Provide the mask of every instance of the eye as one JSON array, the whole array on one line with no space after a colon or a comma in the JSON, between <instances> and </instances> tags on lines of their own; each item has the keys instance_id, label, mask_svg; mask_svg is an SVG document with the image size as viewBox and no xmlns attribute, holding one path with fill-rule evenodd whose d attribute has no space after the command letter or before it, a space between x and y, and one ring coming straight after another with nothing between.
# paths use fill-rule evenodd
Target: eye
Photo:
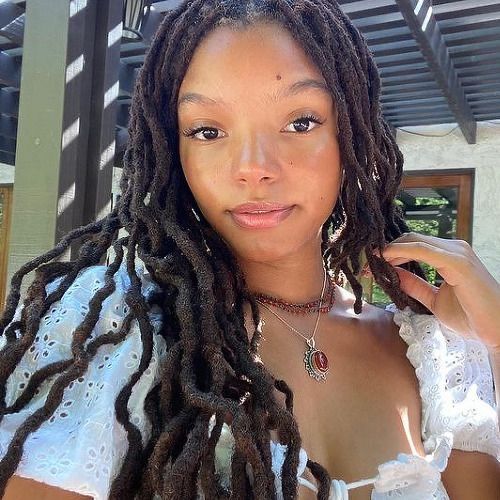
<instances>
[{"instance_id":1,"label":"eye","mask_svg":"<svg viewBox=\"0 0 500 500\"><path fill-rule=\"evenodd\" d=\"M221 130L213 127L196 127L198 128L184 130L183 133L186 137L193 138L197 139L201 141L208 142L220 138L219 134Z\"/></svg>"},{"instance_id":2,"label":"eye","mask_svg":"<svg viewBox=\"0 0 500 500\"><path fill-rule=\"evenodd\" d=\"M187 137L196 139L205 142L209 142L222 137L220 129L213 127L205 127L201 126L196 128L188 129L183 130L183 134ZM301 133L306 133L312 130L315 126L311 128L310 127L313 122L316 125L324 123L318 117L312 114L308 114L297 118L289 124L295 129L291 130L286 127L285 131Z\"/></svg>"},{"instance_id":3,"label":"eye","mask_svg":"<svg viewBox=\"0 0 500 500\"><path fill-rule=\"evenodd\" d=\"M306 133L316 127L309 128L311 123L318 124L322 124L321 120L317 116L310 114L297 118L292 122L288 125L293 127L293 131L287 128L284 130L291 132Z\"/></svg>"}]
</instances>

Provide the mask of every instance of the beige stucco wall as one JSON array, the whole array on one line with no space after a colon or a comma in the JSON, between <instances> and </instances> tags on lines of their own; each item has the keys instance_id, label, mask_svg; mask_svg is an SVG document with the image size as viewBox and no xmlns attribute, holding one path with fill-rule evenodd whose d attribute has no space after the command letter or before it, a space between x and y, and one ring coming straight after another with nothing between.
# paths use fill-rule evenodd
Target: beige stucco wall
<instances>
[{"instance_id":1,"label":"beige stucco wall","mask_svg":"<svg viewBox=\"0 0 500 500\"><path fill-rule=\"evenodd\" d=\"M495 278L500 281L500 120L492 122L478 122L476 144L469 145L458 128L445 137L424 137L407 133L401 130L397 131L397 142L404 155L405 161L404 170L458 169L475 169L472 247ZM456 124L420 127L404 127L404 130L430 135L442 135L453 129Z\"/></svg>"}]
</instances>

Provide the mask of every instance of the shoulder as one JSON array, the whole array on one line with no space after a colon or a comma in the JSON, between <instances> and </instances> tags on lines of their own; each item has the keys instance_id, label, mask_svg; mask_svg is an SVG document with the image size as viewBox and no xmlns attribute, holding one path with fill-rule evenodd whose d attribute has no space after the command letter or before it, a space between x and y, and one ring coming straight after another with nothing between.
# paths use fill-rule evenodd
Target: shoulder
<instances>
[{"instance_id":1,"label":"shoulder","mask_svg":"<svg viewBox=\"0 0 500 500\"><path fill-rule=\"evenodd\" d=\"M110 274L110 267L106 265L94 265L83 268L79 271L73 282L63 296L63 298L67 298L73 295L82 296L95 293L104 286L108 274ZM153 280L142 263L136 262L135 270L141 281L141 290L144 296L147 296L159 288ZM125 292L130 288L131 284L130 278L125 263L122 263L118 269L112 276L114 283L116 292ZM46 289L47 293L50 293L56 289L64 279L64 275L47 284ZM76 291L81 289L81 293Z\"/></svg>"},{"instance_id":2,"label":"shoulder","mask_svg":"<svg viewBox=\"0 0 500 500\"><path fill-rule=\"evenodd\" d=\"M151 391L161 381L162 365L166 355L166 343L160 332L161 314L156 305L148 312L152 325L152 341L146 351L142 340L143 336L137 318L125 323L128 313L125 295L131 284L124 266L114 276L115 290L103 303L99 314L92 317L92 325L83 340L89 356L84 372L67 383L57 407L49 418L33 431L23 445L23 455L15 474L65 490L70 490L97 498L107 498L113 475L119 471L128 447L127 432L114 411L117 399L125 387L135 380L125 404L128 411L127 417L140 432L144 443L149 442L152 426L145 412L145 402ZM55 384L61 377L48 377L40 382L35 393L29 398L25 396L25 391L33 376L48 366L72 359L72 347L75 331L83 332L81 326L89 316L89 301L105 283L108 266L92 266L82 270L60 300L55 302L41 319L39 328L27 350L7 381L5 403L11 406L24 396L24 401L19 411L6 414L0 425L0 454L5 452L18 428L45 403ZM157 287L141 272L142 291L145 295ZM59 278L47 286L47 292L53 291L63 278ZM97 348L89 350L91 342Z\"/></svg>"},{"instance_id":3,"label":"shoulder","mask_svg":"<svg viewBox=\"0 0 500 500\"><path fill-rule=\"evenodd\" d=\"M54 326L63 321L68 322L72 315L74 320L81 320L88 314L90 302L99 290L104 287L110 268L106 265L92 265L80 270L73 282L63 294L60 300L54 302L43 318L44 322L50 322ZM126 294L132 285L125 264L124 262L112 276L113 290L103 301L100 308L99 317L103 320L110 319L112 330L116 329L117 323L127 315L129 308L126 302ZM146 298L159 289L158 285L153 281L142 263L137 262L135 270L141 281L141 294ZM64 279L62 275L46 285L47 295L56 290ZM158 315L150 314L151 319L159 319ZM19 316L22 305L15 314Z\"/></svg>"},{"instance_id":4,"label":"shoulder","mask_svg":"<svg viewBox=\"0 0 500 500\"><path fill-rule=\"evenodd\" d=\"M358 315L353 311L354 295L345 289L341 289L337 296L339 301L337 305L338 309L334 311L334 316L341 316L337 325L343 328L349 347L347 352L353 353L359 367L364 370L370 378L382 386L391 388L388 396L407 402L417 416L420 412L420 399L418 383L414 368L407 357L408 346L400 335L400 328L394 320L394 312L368 303L363 301L362 312Z\"/></svg>"},{"instance_id":5,"label":"shoulder","mask_svg":"<svg viewBox=\"0 0 500 500\"><path fill-rule=\"evenodd\" d=\"M368 347L372 347L378 353L397 357L407 364L406 353L407 346L399 334L399 327L394 320L394 312L369 303L363 300L362 305L362 311L359 315L355 313L353 307L355 299L354 295L349 291L339 286L337 294L337 308L334 312L335 315L340 317L346 324L351 324L356 331L356 335L360 337L360 341L363 349L367 350Z\"/></svg>"}]
</instances>

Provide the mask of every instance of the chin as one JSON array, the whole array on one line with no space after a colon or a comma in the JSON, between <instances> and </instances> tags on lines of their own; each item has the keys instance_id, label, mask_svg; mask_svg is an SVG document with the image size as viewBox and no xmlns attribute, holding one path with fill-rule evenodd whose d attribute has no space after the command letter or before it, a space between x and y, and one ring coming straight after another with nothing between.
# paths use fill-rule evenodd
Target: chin
<instances>
[{"instance_id":1,"label":"chin","mask_svg":"<svg viewBox=\"0 0 500 500\"><path fill-rule=\"evenodd\" d=\"M239 248L232 246L231 247L237 258L245 261L252 262L272 263L273 262L278 261L294 253L294 249L289 248L284 241L278 243L266 245L262 240L259 245L254 245L250 244L243 248ZM239 246L241 247L241 241Z\"/></svg>"}]
</instances>

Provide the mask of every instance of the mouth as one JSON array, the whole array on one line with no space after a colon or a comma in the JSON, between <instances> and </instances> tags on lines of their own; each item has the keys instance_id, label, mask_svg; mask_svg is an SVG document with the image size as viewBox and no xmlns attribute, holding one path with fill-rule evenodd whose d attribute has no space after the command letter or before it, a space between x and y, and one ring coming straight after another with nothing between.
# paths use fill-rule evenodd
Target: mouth
<instances>
[{"instance_id":1,"label":"mouth","mask_svg":"<svg viewBox=\"0 0 500 500\"><path fill-rule=\"evenodd\" d=\"M286 219L292 212L296 205L286 205L275 203L250 203L241 205L230 212L233 219L238 226L247 229L260 229L276 227Z\"/></svg>"}]
</instances>

